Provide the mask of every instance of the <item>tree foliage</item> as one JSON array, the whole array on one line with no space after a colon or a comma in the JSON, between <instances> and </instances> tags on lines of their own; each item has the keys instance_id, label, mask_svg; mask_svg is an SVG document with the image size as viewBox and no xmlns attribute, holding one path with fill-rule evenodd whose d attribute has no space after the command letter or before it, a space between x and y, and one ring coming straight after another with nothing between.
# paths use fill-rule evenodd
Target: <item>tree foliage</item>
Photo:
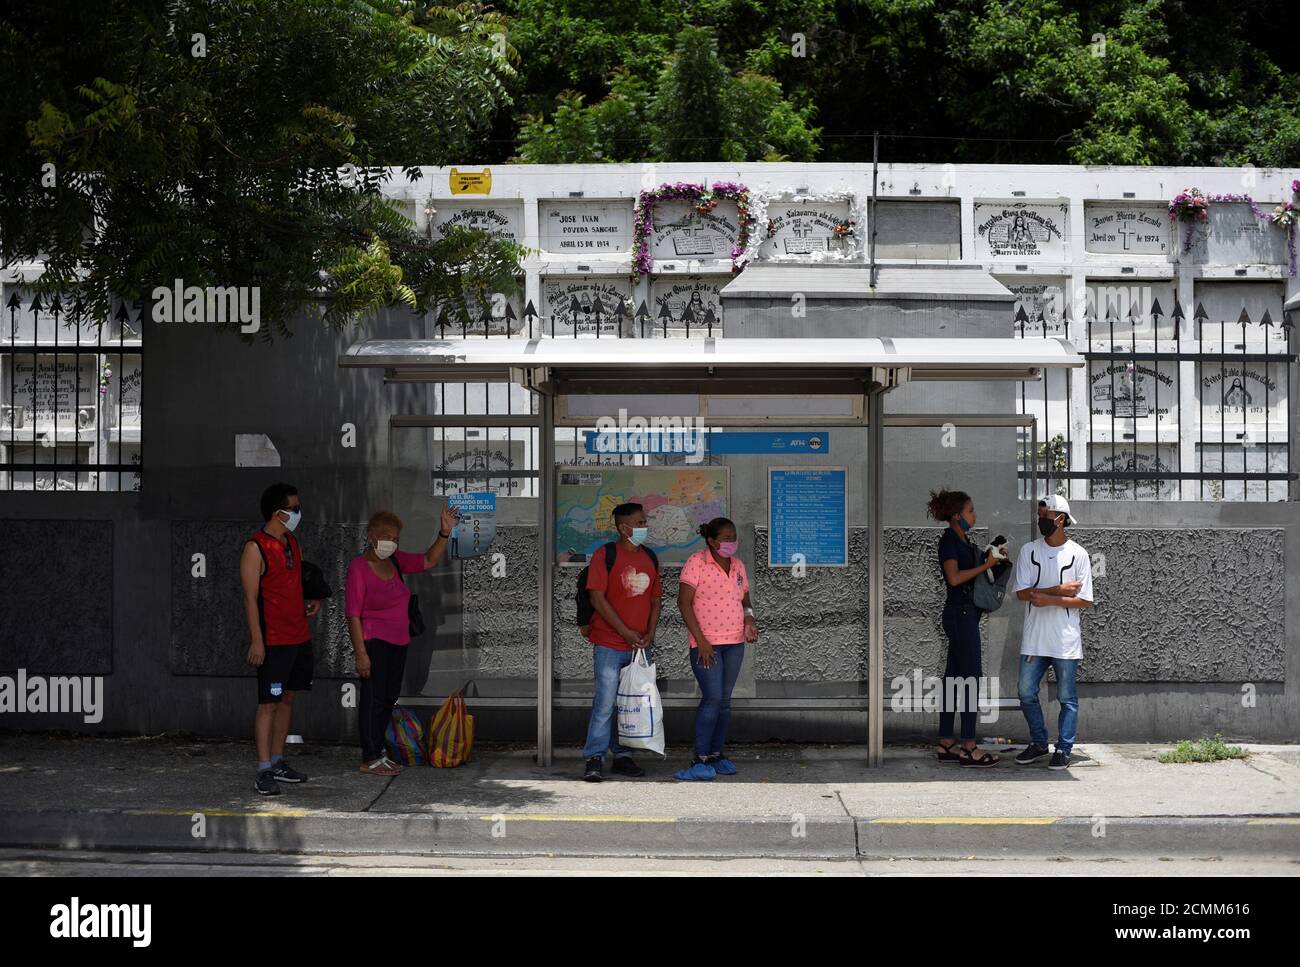
<instances>
[{"instance_id":1,"label":"tree foliage","mask_svg":"<svg viewBox=\"0 0 1300 967\"><path fill-rule=\"evenodd\" d=\"M422 236L379 190L397 168L408 179L418 178L418 165L453 163L478 154L494 117L510 100L504 84L511 74L501 17L472 2L446 8L389 0L18 0L0 11L0 126L0 236L5 264L44 258L40 290L77 293L93 318L106 318L113 298L146 298L156 285L259 286L264 335L288 332L287 321L302 310L338 327L353 323L381 306L402 303L424 311L435 296L511 279L519 251L474 232L436 240Z\"/></svg>"},{"instance_id":2,"label":"tree foliage","mask_svg":"<svg viewBox=\"0 0 1300 967\"><path fill-rule=\"evenodd\" d=\"M882 153L887 160L958 162L1294 166L1300 163L1300 73L1296 72L1292 6L1275 0L1226 0L1212 5L1170 0L729 0L688 3L654 0L625 4L576 0L505 0L511 39L520 51L519 75L509 83L518 108L497 118L498 157L514 153L526 160L754 160L777 154L797 160L869 160L873 130L886 136ZM717 65L702 55L691 28L709 28L717 39ZM623 129L602 122L605 113L639 122ZM741 139L709 126L735 124ZM689 75L711 82L707 89L689 83ZM663 70L676 57L676 72Z\"/></svg>"}]
</instances>

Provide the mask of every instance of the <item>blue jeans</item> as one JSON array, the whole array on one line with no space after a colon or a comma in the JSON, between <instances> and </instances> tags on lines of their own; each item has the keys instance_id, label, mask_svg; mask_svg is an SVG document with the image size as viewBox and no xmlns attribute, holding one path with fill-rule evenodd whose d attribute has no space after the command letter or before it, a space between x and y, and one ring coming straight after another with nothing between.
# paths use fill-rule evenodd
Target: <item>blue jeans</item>
<instances>
[{"instance_id":1,"label":"blue jeans","mask_svg":"<svg viewBox=\"0 0 1300 967\"><path fill-rule=\"evenodd\" d=\"M612 750L616 758L630 756L632 751L618 743L617 694L621 670L635 660L636 650L621 650L593 644L594 693L591 716L583 754L584 759L602 757L607 750ZM653 662L652 648L646 648L646 659Z\"/></svg>"},{"instance_id":2,"label":"blue jeans","mask_svg":"<svg viewBox=\"0 0 1300 967\"><path fill-rule=\"evenodd\" d=\"M698 660L698 649L690 649L691 665L702 694L695 721L695 753L698 758L723 753L731 715L731 697L742 667L746 645L740 643L727 645L715 645L712 663L706 668Z\"/></svg>"},{"instance_id":3,"label":"blue jeans","mask_svg":"<svg viewBox=\"0 0 1300 967\"><path fill-rule=\"evenodd\" d=\"M1050 664L1055 670L1058 702L1060 707L1056 751L1069 754L1075 742L1078 713L1076 678L1080 660L1021 655L1019 659L1018 691L1020 706L1029 727L1031 740L1035 745L1046 748L1049 741L1039 697L1040 684Z\"/></svg>"}]
</instances>

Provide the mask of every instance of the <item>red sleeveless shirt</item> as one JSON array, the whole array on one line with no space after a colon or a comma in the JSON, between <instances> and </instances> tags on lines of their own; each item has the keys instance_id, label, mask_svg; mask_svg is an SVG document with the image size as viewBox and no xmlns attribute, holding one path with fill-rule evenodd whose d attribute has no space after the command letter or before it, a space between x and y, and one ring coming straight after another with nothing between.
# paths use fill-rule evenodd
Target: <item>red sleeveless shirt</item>
<instances>
[{"instance_id":1,"label":"red sleeveless shirt","mask_svg":"<svg viewBox=\"0 0 1300 967\"><path fill-rule=\"evenodd\" d=\"M260 528L250 539L261 551L265 569L260 579L258 599L259 614L264 644L268 646L301 644L310 640L310 634L302 588L302 559L299 544L291 533L286 533L286 545Z\"/></svg>"}]
</instances>

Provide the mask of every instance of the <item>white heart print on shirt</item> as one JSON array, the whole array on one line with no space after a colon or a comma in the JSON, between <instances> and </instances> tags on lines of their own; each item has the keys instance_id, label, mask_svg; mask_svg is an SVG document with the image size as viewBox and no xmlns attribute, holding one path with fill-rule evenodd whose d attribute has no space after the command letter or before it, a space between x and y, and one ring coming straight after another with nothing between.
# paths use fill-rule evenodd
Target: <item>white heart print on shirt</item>
<instances>
[{"instance_id":1,"label":"white heart print on shirt","mask_svg":"<svg viewBox=\"0 0 1300 967\"><path fill-rule=\"evenodd\" d=\"M641 595L647 591L651 582L649 573L639 572L632 568L628 568L623 571L622 584L625 590L633 597Z\"/></svg>"}]
</instances>

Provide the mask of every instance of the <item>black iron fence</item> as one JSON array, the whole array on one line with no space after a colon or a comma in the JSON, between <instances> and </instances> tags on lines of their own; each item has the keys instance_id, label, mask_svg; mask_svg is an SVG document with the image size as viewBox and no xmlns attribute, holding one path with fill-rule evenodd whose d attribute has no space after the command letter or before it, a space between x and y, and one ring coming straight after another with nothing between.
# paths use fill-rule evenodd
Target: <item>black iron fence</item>
<instances>
[{"instance_id":1,"label":"black iron fence","mask_svg":"<svg viewBox=\"0 0 1300 967\"><path fill-rule=\"evenodd\" d=\"M532 395L506 387L491 388L488 384L433 384L431 406L440 416L464 415L463 424L425 429L435 496L470 490L489 490L505 496L534 496L536 476L536 431L474 423L474 418L532 414ZM443 309L435 315L432 334L438 338L645 338L713 338L722 336L721 318L710 306L698 311L688 304L673 306L660 299L653 311L644 299L635 308L630 300L596 297L587 301L576 301L542 315L530 299L521 309L508 300L477 307L466 317ZM585 441L597 427L558 427L555 450L557 463L581 465L668 464L685 459L679 454L589 453ZM706 451L699 462L712 463L712 456Z\"/></svg>"},{"instance_id":2,"label":"black iron fence","mask_svg":"<svg viewBox=\"0 0 1300 967\"><path fill-rule=\"evenodd\" d=\"M141 425L144 306L119 304L107 319L92 318L80 301L35 294L10 284L4 291L0 328L0 490L75 491L132 491L141 489L144 469Z\"/></svg>"},{"instance_id":3,"label":"black iron fence","mask_svg":"<svg viewBox=\"0 0 1300 967\"><path fill-rule=\"evenodd\" d=\"M1109 301L1100 319L1090 307L1081 320L1072 319L1068 303L1050 320L1041 306L1035 318L1020 307L1015 316L1016 334L1022 338L1067 338L1087 359L1087 370L1058 373L1038 383L1021 383L1019 409L1039 417L1039 452L1031 454L1027 435L1021 440L1020 469L1022 496L1026 496L1032 459L1050 488L1066 496L1097 499L1288 500L1297 476L1291 454L1289 413L1296 362L1290 317L1276 319L1267 308L1255 319L1244 305L1236 319L1212 319L1198 301L1190 322L1177 298L1168 312L1155 300L1124 312Z\"/></svg>"}]
</instances>

